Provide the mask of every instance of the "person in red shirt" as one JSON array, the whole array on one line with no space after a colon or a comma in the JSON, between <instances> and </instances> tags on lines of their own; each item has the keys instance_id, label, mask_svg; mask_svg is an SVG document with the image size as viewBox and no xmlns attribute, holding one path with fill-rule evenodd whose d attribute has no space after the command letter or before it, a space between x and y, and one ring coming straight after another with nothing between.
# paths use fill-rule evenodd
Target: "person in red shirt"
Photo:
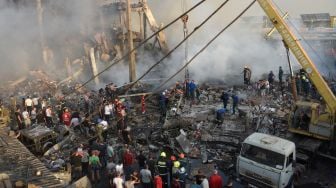
<instances>
[{"instance_id":1,"label":"person in red shirt","mask_svg":"<svg viewBox=\"0 0 336 188\"><path fill-rule=\"evenodd\" d=\"M133 170L132 167L134 159L133 155L132 154L129 149L126 149L126 150L123 156L123 164L125 177L129 177Z\"/></svg>"},{"instance_id":2,"label":"person in red shirt","mask_svg":"<svg viewBox=\"0 0 336 188\"><path fill-rule=\"evenodd\" d=\"M209 181L209 187L212 188L222 188L223 186L223 181L222 177L218 175L218 171L216 170L214 170L213 174L210 176Z\"/></svg>"},{"instance_id":3,"label":"person in red shirt","mask_svg":"<svg viewBox=\"0 0 336 188\"><path fill-rule=\"evenodd\" d=\"M163 188L163 182L161 177L157 174L156 175L154 178L154 188Z\"/></svg>"},{"instance_id":4,"label":"person in red shirt","mask_svg":"<svg viewBox=\"0 0 336 188\"><path fill-rule=\"evenodd\" d=\"M124 166L131 166L133 163L133 156L129 149L126 149L126 150L123 156L123 162Z\"/></svg>"},{"instance_id":5,"label":"person in red shirt","mask_svg":"<svg viewBox=\"0 0 336 188\"><path fill-rule=\"evenodd\" d=\"M179 181L178 176L175 176L173 179L172 183L171 188L181 188L181 185Z\"/></svg>"},{"instance_id":6,"label":"person in red shirt","mask_svg":"<svg viewBox=\"0 0 336 188\"><path fill-rule=\"evenodd\" d=\"M71 122L71 115L68 109L69 108L65 108L65 109L62 115L62 121L65 125L69 127Z\"/></svg>"}]
</instances>

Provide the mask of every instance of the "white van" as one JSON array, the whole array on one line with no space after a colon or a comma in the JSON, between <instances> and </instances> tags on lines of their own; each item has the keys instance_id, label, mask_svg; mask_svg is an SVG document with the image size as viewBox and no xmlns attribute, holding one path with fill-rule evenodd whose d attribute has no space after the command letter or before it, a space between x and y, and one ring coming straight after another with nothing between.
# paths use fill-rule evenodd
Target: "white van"
<instances>
[{"instance_id":1,"label":"white van","mask_svg":"<svg viewBox=\"0 0 336 188\"><path fill-rule=\"evenodd\" d=\"M250 185L261 187L272 187L276 188L293 187L293 181L294 167L296 155L295 150L295 145L293 142L277 137L265 134L259 133L253 133L244 140L240 154L237 159L237 164L236 166L238 177L241 180L248 183Z\"/></svg>"}]
</instances>

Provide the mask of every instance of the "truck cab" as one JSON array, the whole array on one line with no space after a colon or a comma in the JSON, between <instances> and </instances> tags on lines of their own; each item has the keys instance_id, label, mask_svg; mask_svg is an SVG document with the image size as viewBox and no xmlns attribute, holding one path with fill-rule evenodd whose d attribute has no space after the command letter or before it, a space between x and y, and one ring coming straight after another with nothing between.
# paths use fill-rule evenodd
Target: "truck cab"
<instances>
[{"instance_id":1,"label":"truck cab","mask_svg":"<svg viewBox=\"0 0 336 188\"><path fill-rule=\"evenodd\" d=\"M277 137L261 133L253 133L245 139L242 145L241 152L237 159L237 166L236 164L238 178L244 182L259 187L271 187L278 188L289 187L293 186L293 178L296 155L295 145L293 142Z\"/></svg>"}]
</instances>

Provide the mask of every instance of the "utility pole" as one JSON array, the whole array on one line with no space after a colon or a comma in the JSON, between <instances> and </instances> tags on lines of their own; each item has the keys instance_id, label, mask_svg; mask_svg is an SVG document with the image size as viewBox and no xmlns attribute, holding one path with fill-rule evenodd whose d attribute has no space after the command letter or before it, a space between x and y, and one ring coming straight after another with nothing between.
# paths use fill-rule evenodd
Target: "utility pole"
<instances>
[{"instance_id":1,"label":"utility pole","mask_svg":"<svg viewBox=\"0 0 336 188\"><path fill-rule=\"evenodd\" d=\"M129 51L132 51L133 49L134 48L133 43L133 35L131 26L132 22L131 17L131 0L126 0L127 4L127 9L126 13L127 17L127 21L128 39ZM132 52L129 55L129 78L130 82L132 82L136 80L136 69L135 54L136 53Z\"/></svg>"},{"instance_id":2,"label":"utility pole","mask_svg":"<svg viewBox=\"0 0 336 188\"><path fill-rule=\"evenodd\" d=\"M43 25L43 13L42 0L36 0L36 1L37 19L38 23L40 38L40 42L42 53L42 57L45 64L48 64L49 62L48 53L46 44L44 36Z\"/></svg>"}]
</instances>

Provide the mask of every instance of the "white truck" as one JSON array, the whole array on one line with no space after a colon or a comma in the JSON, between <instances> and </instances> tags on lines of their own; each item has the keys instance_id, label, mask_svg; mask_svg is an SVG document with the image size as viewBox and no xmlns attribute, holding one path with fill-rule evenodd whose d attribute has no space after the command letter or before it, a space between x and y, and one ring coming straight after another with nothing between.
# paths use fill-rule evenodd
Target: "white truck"
<instances>
[{"instance_id":1,"label":"white truck","mask_svg":"<svg viewBox=\"0 0 336 188\"><path fill-rule=\"evenodd\" d=\"M296 155L295 145L293 142L277 137L261 133L253 133L244 140L240 154L237 159L237 163L236 167L238 178L243 182L245 182L252 186L261 187L272 187L276 188L293 187L293 178Z\"/></svg>"}]
</instances>

